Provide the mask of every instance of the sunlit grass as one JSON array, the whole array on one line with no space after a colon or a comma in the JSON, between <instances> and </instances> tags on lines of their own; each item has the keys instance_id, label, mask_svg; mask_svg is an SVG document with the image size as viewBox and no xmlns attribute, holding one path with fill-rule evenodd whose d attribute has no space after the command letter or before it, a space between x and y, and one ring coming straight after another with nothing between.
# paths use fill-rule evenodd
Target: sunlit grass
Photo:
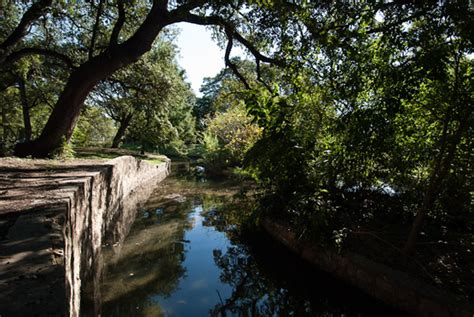
<instances>
[{"instance_id":1,"label":"sunlit grass","mask_svg":"<svg viewBox=\"0 0 474 317\"><path fill-rule=\"evenodd\" d=\"M76 158L85 159L102 159L107 160L115 158L120 156L123 154L115 153L109 153L97 151L98 152L76 152L75 156Z\"/></svg>"},{"instance_id":2,"label":"sunlit grass","mask_svg":"<svg viewBox=\"0 0 474 317\"><path fill-rule=\"evenodd\" d=\"M158 165L166 161L166 157L161 157L157 155L147 153L141 155L139 151L130 150L102 148L76 148L75 151L75 158L82 159L95 159L108 160L116 158L121 156L128 155L136 157L134 158L145 160L148 164Z\"/></svg>"},{"instance_id":3,"label":"sunlit grass","mask_svg":"<svg viewBox=\"0 0 474 317\"><path fill-rule=\"evenodd\" d=\"M159 158L153 158L151 159L145 159L146 162L154 165L158 165L164 162L165 161Z\"/></svg>"}]
</instances>

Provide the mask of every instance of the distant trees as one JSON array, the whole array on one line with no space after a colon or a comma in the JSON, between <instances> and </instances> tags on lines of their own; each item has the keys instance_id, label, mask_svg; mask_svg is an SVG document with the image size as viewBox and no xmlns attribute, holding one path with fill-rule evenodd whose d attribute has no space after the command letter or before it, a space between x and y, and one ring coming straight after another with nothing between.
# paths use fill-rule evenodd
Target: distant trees
<instances>
[{"instance_id":1,"label":"distant trees","mask_svg":"<svg viewBox=\"0 0 474 317\"><path fill-rule=\"evenodd\" d=\"M225 68L212 78L205 78L201 90L202 95L197 101L194 110L198 129L201 133L201 139L203 162L210 174L218 175L224 173L227 168L242 167L245 154L259 138L262 131L247 114L245 106L245 98L248 92L243 82L230 69ZM248 60L242 60L235 57L232 62L246 82L255 83L255 64Z\"/></svg>"},{"instance_id":2,"label":"distant trees","mask_svg":"<svg viewBox=\"0 0 474 317\"><path fill-rule=\"evenodd\" d=\"M176 151L183 150L183 145L194 142L195 135L194 130L194 119L191 114L194 106L194 97L189 85L185 81L183 72L176 64L176 50L169 40L161 39L154 46L151 51L136 63L119 71L108 79L100 83L97 88L92 94L92 98L117 124L118 128L112 143L112 147L118 147L125 137L128 130L128 138L137 143L154 147L173 143Z\"/></svg>"}]
</instances>

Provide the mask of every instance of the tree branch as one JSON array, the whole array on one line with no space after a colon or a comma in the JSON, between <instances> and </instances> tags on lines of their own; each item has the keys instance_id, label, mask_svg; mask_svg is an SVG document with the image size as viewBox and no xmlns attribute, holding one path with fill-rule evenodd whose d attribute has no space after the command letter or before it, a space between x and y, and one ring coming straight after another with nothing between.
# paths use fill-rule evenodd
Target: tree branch
<instances>
[{"instance_id":1,"label":"tree branch","mask_svg":"<svg viewBox=\"0 0 474 317\"><path fill-rule=\"evenodd\" d=\"M177 22L187 22L200 25L211 25L220 26L224 28L226 34L232 34L232 38L236 39L239 42L249 50L255 58L267 63L276 65L281 67L285 67L285 62L282 60L272 58L264 55L248 40L238 33L233 25L220 17L216 16L199 16L191 13L187 13L177 17L176 16ZM175 12L170 12L171 15L175 14Z\"/></svg>"},{"instance_id":2,"label":"tree branch","mask_svg":"<svg viewBox=\"0 0 474 317\"><path fill-rule=\"evenodd\" d=\"M392 28L402 25L404 23L411 21L420 17L428 13L425 11L420 11L418 12L406 17L390 23L384 24L382 26L367 30L367 34L380 33L391 31Z\"/></svg>"},{"instance_id":3,"label":"tree branch","mask_svg":"<svg viewBox=\"0 0 474 317\"><path fill-rule=\"evenodd\" d=\"M190 11L200 6L205 4L208 1L206 0L190 0L171 11L175 16L179 16L188 14Z\"/></svg>"},{"instance_id":4,"label":"tree branch","mask_svg":"<svg viewBox=\"0 0 474 317\"><path fill-rule=\"evenodd\" d=\"M41 48L24 48L20 50L15 52L14 52L7 56L2 64L7 65L15 62L26 56L33 55L40 55L52 57L60 60L67 66L72 69L75 69L76 67L73 62L69 57L64 54L52 50Z\"/></svg>"},{"instance_id":5,"label":"tree branch","mask_svg":"<svg viewBox=\"0 0 474 317\"><path fill-rule=\"evenodd\" d=\"M115 24L111 35L109 44L110 46L114 46L118 44L118 40L119 34L124 24L126 19L125 12L124 4L123 0L118 0L117 3L118 14L118 18Z\"/></svg>"},{"instance_id":6,"label":"tree branch","mask_svg":"<svg viewBox=\"0 0 474 317\"><path fill-rule=\"evenodd\" d=\"M238 71L238 69L235 64L232 63L230 59L230 54L232 49L233 43L233 39L231 31L227 32L226 30L226 34L228 38L228 41L225 53L225 63L239 79L244 85L246 89L250 89L250 86L243 75Z\"/></svg>"},{"instance_id":7,"label":"tree branch","mask_svg":"<svg viewBox=\"0 0 474 317\"><path fill-rule=\"evenodd\" d=\"M91 42L89 47L88 56L90 60L93 56L94 49L95 45L95 42L97 37L100 20L100 18L102 14L103 4L104 0L99 0L96 17L95 21L91 38Z\"/></svg>"},{"instance_id":8,"label":"tree branch","mask_svg":"<svg viewBox=\"0 0 474 317\"><path fill-rule=\"evenodd\" d=\"M261 70L260 65L260 61L257 57L256 61L256 65L257 81L264 85L264 86L270 93L274 93L273 92L271 88L261 77Z\"/></svg>"},{"instance_id":9,"label":"tree branch","mask_svg":"<svg viewBox=\"0 0 474 317\"><path fill-rule=\"evenodd\" d=\"M40 0L34 3L24 14L21 20L18 25L8 37L0 45L0 50L6 50L15 44L19 41L25 36L30 25L40 17L47 12L52 3L52 0Z\"/></svg>"}]
</instances>

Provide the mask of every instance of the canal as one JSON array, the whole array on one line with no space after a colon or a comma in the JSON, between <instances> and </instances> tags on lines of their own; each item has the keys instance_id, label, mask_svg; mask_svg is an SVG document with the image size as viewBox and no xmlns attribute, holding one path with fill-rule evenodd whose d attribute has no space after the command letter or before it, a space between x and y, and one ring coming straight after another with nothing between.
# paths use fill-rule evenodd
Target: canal
<instances>
[{"instance_id":1,"label":"canal","mask_svg":"<svg viewBox=\"0 0 474 317\"><path fill-rule=\"evenodd\" d=\"M98 292L94 292L95 314L103 316L391 316L399 316L400 314L352 287L316 270L269 239L266 235L256 232L241 235L235 222L239 217L239 212L244 212L247 205L241 203L233 196L239 192L239 187L227 182L196 181L171 176L159 185L145 205L138 210L136 218L126 238L121 243L111 243L103 247L104 263ZM83 307L83 312L90 311L90 307Z\"/></svg>"}]
</instances>

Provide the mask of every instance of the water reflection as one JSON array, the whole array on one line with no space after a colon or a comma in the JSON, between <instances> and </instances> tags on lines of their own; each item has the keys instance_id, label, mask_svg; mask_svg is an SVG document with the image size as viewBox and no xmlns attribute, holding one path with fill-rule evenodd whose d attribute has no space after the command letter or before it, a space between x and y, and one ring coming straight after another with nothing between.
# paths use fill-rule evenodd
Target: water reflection
<instances>
[{"instance_id":1,"label":"water reflection","mask_svg":"<svg viewBox=\"0 0 474 317\"><path fill-rule=\"evenodd\" d=\"M292 252L275 243L266 235L262 233L246 233L245 237L239 237L232 224L227 221L233 217L221 212L208 212L206 216L205 223L216 228L220 228L226 231L232 243L224 252L216 249L213 253L214 260L220 271L220 282L231 285L232 289L231 295L217 303L210 312L210 316L404 316L404 313L386 306L382 303L373 299L351 286L333 278L329 274L317 270L309 264L295 256Z\"/></svg>"},{"instance_id":2,"label":"water reflection","mask_svg":"<svg viewBox=\"0 0 474 317\"><path fill-rule=\"evenodd\" d=\"M235 189L221 184L182 182L175 179L165 181L143 209L139 211L127 238L121 243L108 246L104 251L106 264L101 285L101 307L99 311L102 316L292 316L389 315L387 308L372 300L348 286L339 283L322 274L316 273L289 253L276 246L263 236L246 236L246 241L242 241L235 226L235 219L239 212L239 205L230 202Z\"/></svg>"},{"instance_id":3,"label":"water reflection","mask_svg":"<svg viewBox=\"0 0 474 317\"><path fill-rule=\"evenodd\" d=\"M192 219L187 216L193 202L177 200L173 197L164 201L159 207L154 208L149 206L146 210L141 211L125 242L113 246L108 249L105 255L107 263L102 286L102 306L103 314L108 316L139 315L158 316L163 315L161 308L150 301L149 295L153 294L168 297L177 289L179 279L185 275L186 271L182 264L185 259L185 249L184 240L185 232L192 227Z\"/></svg>"}]
</instances>

